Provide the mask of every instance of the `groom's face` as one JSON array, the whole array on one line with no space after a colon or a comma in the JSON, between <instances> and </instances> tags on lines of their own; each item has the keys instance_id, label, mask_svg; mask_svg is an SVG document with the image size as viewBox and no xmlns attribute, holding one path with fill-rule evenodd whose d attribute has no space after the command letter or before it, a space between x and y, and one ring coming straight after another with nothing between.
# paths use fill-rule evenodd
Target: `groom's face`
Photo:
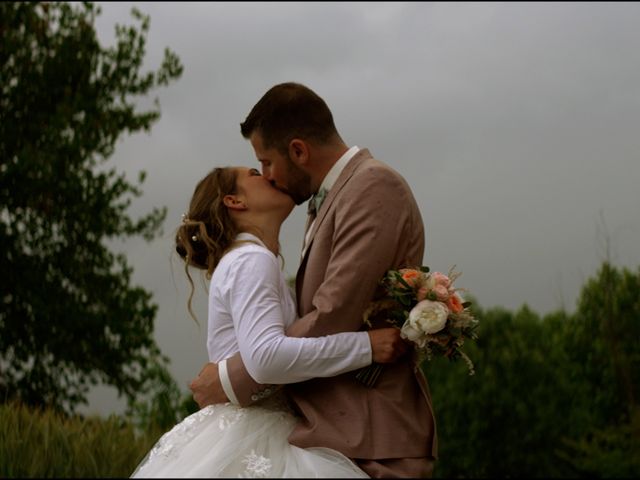
<instances>
[{"instance_id":1,"label":"groom's face","mask_svg":"<svg viewBox=\"0 0 640 480\"><path fill-rule=\"evenodd\" d=\"M307 200L311 195L311 179L309 174L295 164L288 155L283 155L280 151L275 148L265 148L260 134L256 132L251 135L250 140L255 152L256 156L262 167L262 173L265 178L270 181L272 185L290 196L296 204L300 204Z\"/></svg>"}]
</instances>

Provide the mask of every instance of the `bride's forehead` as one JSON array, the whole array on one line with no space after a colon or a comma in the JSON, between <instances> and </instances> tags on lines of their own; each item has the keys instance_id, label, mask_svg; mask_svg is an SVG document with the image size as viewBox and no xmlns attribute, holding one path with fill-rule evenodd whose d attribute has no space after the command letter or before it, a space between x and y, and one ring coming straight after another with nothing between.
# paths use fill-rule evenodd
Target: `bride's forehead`
<instances>
[{"instance_id":1,"label":"bride's forehead","mask_svg":"<svg viewBox=\"0 0 640 480\"><path fill-rule=\"evenodd\" d=\"M252 176L251 171L252 173L252 169L248 167L237 167L235 168L236 176L236 182L238 182L245 183L245 182L250 180Z\"/></svg>"},{"instance_id":2,"label":"bride's forehead","mask_svg":"<svg viewBox=\"0 0 640 480\"><path fill-rule=\"evenodd\" d=\"M261 175L260 171L257 169L253 167L236 167L236 170L239 177L250 177L256 175Z\"/></svg>"},{"instance_id":3,"label":"bride's forehead","mask_svg":"<svg viewBox=\"0 0 640 480\"><path fill-rule=\"evenodd\" d=\"M247 167L235 167L234 169L236 172L238 176L248 176L250 169Z\"/></svg>"}]
</instances>

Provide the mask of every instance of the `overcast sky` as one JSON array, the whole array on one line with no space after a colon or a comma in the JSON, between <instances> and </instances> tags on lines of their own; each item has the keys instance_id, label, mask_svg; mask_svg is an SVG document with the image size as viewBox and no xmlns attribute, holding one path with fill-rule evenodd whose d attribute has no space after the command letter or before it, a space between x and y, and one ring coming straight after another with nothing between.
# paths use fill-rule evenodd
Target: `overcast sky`
<instances>
[{"instance_id":1,"label":"overcast sky","mask_svg":"<svg viewBox=\"0 0 640 480\"><path fill-rule=\"evenodd\" d=\"M202 281L194 301L201 327L186 314L187 285L181 264L172 253L173 235L198 180L215 166L233 165L258 166L249 143L240 136L239 126L257 100L276 82L298 81L314 89L331 107L339 131L347 144L364 147L404 175L415 193L426 228L425 264L445 273L454 263L463 273L456 285L468 288L484 309L499 306L515 311L525 303L542 315L561 308L574 312L580 288L605 258L607 239L612 262L636 270L640 261L640 3L398 3L370 2L267 3L106 2L95 26L104 44L113 42L115 23L131 24L130 8L135 5L150 18L145 69L157 68L166 46L177 53L185 67L180 80L156 92L163 114L150 132L121 139L110 162L136 179L138 170L148 171L143 194L131 210L133 217L157 206L169 207L163 235L150 244L134 239L123 246L135 271L134 282L152 292L159 307L155 339L171 360L171 371L183 390L206 361L206 293ZM287 277L296 274L306 209L297 207L283 226L281 239ZM87 410L108 413L123 408L111 389L96 389Z\"/></svg>"}]
</instances>

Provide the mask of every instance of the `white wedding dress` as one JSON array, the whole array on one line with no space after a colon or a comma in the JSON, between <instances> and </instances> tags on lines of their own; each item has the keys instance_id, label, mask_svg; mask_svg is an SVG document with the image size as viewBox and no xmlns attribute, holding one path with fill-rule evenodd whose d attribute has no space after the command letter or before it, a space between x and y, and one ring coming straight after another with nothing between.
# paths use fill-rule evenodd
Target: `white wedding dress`
<instances>
[{"instance_id":1,"label":"white wedding dress","mask_svg":"<svg viewBox=\"0 0 640 480\"><path fill-rule=\"evenodd\" d=\"M210 284L207 346L210 360L218 363L239 351L250 374L261 383L290 383L320 376L332 376L368 365L372 360L367 332L353 332L317 338L292 339L284 336L284 328L295 319L295 305L276 257L254 236L244 233L238 239L249 243L243 243L225 255L214 272ZM288 443L288 437L296 421L282 394L278 392L256 405L245 408L229 403L208 406L189 416L161 437L132 474L136 478L256 478L366 478L367 474L345 456L329 448L299 448Z\"/></svg>"},{"instance_id":2,"label":"white wedding dress","mask_svg":"<svg viewBox=\"0 0 640 480\"><path fill-rule=\"evenodd\" d=\"M331 449L317 448L303 449L289 444L287 438L295 422L293 414L281 409L254 406L243 408L228 404L208 406L188 417L163 436L153 448L131 477L138 478L327 478L366 477L368 476L346 457Z\"/></svg>"}]
</instances>

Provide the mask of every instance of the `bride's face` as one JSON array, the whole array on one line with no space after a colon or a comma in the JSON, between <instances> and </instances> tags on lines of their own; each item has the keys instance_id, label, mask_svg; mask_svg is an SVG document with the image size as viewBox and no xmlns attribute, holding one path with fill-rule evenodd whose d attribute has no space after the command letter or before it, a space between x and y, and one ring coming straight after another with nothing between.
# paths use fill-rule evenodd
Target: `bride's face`
<instances>
[{"instance_id":1,"label":"bride's face","mask_svg":"<svg viewBox=\"0 0 640 480\"><path fill-rule=\"evenodd\" d=\"M244 197L247 207L255 211L276 211L288 215L295 205L291 197L274 187L256 168L238 167L238 174L236 183L238 194Z\"/></svg>"}]
</instances>

